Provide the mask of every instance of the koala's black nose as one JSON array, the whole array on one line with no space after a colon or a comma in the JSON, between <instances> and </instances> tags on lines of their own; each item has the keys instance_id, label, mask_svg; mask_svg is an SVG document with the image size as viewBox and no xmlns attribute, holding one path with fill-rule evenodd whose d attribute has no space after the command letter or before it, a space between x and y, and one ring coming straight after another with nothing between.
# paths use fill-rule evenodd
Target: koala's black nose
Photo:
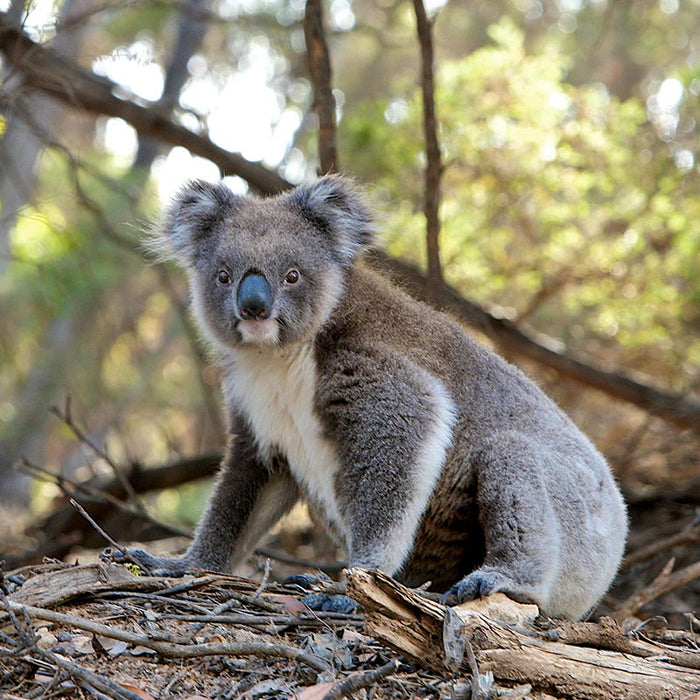
<instances>
[{"instance_id":1,"label":"koala's black nose","mask_svg":"<svg viewBox=\"0 0 700 700\"><path fill-rule=\"evenodd\" d=\"M250 272L242 280L239 286L237 294L237 304L239 312L242 318L246 320L262 320L269 317L271 308L271 291L270 286L265 277L259 274Z\"/></svg>"}]
</instances>

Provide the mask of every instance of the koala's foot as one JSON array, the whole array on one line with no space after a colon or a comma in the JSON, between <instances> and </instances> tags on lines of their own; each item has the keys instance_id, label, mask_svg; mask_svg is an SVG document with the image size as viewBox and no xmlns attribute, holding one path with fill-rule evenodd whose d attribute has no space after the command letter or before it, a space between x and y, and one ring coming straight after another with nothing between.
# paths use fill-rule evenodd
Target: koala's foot
<instances>
[{"instance_id":1,"label":"koala's foot","mask_svg":"<svg viewBox=\"0 0 700 700\"><path fill-rule=\"evenodd\" d=\"M319 592L306 594L300 601L310 609L315 611L334 612L346 614L352 614L358 611L361 607L357 602L342 593L334 593ZM333 590L345 591L345 582L338 583L334 582L320 571L318 575L306 574L291 575L283 580L282 585L302 591L312 591L315 587L331 584Z\"/></svg>"},{"instance_id":2,"label":"koala's foot","mask_svg":"<svg viewBox=\"0 0 700 700\"><path fill-rule=\"evenodd\" d=\"M146 572L153 576L176 577L181 577L188 573L198 569L190 564L182 557L178 558L158 557L154 556L143 550L136 548L128 548L127 552ZM100 553L100 559L107 561L112 561L118 563L129 563L130 559L121 552L112 548L107 548Z\"/></svg>"},{"instance_id":3,"label":"koala's foot","mask_svg":"<svg viewBox=\"0 0 700 700\"><path fill-rule=\"evenodd\" d=\"M311 574L295 574L287 577L282 581L282 585L297 590L310 591L325 582L329 582L330 579Z\"/></svg>"},{"instance_id":4,"label":"koala's foot","mask_svg":"<svg viewBox=\"0 0 700 700\"><path fill-rule=\"evenodd\" d=\"M302 597L301 602L313 611L334 612L345 614L352 614L357 612L362 608L359 604L348 596L340 594L316 593L312 593Z\"/></svg>"},{"instance_id":5,"label":"koala's foot","mask_svg":"<svg viewBox=\"0 0 700 700\"><path fill-rule=\"evenodd\" d=\"M518 587L515 581L508 576L499 572L491 570L476 570L450 588L442 597L441 602L445 604L457 604L478 598L482 598L497 592L512 594L516 592Z\"/></svg>"}]
</instances>

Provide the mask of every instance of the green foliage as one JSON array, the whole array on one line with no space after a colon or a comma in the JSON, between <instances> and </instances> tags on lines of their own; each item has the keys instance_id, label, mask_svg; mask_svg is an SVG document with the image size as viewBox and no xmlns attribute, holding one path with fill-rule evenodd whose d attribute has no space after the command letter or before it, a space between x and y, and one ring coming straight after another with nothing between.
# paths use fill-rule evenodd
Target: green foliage
<instances>
[{"instance_id":1,"label":"green foliage","mask_svg":"<svg viewBox=\"0 0 700 700\"><path fill-rule=\"evenodd\" d=\"M699 352L687 329L698 320L700 221L700 193L697 170L685 171L676 166L670 149L658 140L639 99L620 101L599 85L573 85L564 81L571 61L550 42L533 55L526 51L523 33L507 18L488 31L493 43L458 61L444 62L439 66L437 100L444 163L441 249L447 278L469 296L509 317L525 319L551 336L591 340L611 347L618 343L633 351L640 368L657 372L660 352L669 358L663 374L682 386L689 369L674 368L678 358ZM422 156L420 95L415 90L389 102L365 104L342 124L354 169L369 181L379 182L399 205L390 209L391 251L422 261L420 200Z\"/></svg>"}]
</instances>

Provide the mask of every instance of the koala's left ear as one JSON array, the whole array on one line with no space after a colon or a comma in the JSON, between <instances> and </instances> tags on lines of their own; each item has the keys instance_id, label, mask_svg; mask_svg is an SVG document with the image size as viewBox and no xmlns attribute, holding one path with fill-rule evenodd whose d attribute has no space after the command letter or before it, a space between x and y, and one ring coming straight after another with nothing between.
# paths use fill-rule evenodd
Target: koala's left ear
<instances>
[{"instance_id":1,"label":"koala's left ear","mask_svg":"<svg viewBox=\"0 0 700 700\"><path fill-rule=\"evenodd\" d=\"M374 243L376 231L373 213L360 189L349 179L336 175L328 175L309 185L301 185L289 195L292 206L298 209L304 217L332 239L335 245L335 250L343 264L349 264L356 255Z\"/></svg>"}]
</instances>

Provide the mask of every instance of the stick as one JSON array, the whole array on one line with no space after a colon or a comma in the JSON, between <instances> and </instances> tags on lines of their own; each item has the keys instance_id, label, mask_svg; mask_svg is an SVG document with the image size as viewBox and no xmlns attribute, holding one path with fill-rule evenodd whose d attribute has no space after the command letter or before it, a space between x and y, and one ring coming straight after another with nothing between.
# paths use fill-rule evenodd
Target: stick
<instances>
[{"instance_id":1,"label":"stick","mask_svg":"<svg viewBox=\"0 0 700 700\"><path fill-rule=\"evenodd\" d=\"M353 676L342 682L333 688L324 696L323 700L339 700L342 698L348 697L362 688L366 688L374 684L387 677L398 670L400 664L399 660L395 658L380 668L364 673L358 676Z\"/></svg>"},{"instance_id":2,"label":"stick","mask_svg":"<svg viewBox=\"0 0 700 700\"><path fill-rule=\"evenodd\" d=\"M632 616L639 610L660 596L688 583L700 577L700 561L694 563L675 573L671 574L676 559L671 557L660 573L651 583L634 594L620 605L615 611L612 616L616 621L621 622L626 618Z\"/></svg>"},{"instance_id":3,"label":"stick","mask_svg":"<svg viewBox=\"0 0 700 700\"><path fill-rule=\"evenodd\" d=\"M319 672L329 671L332 667L321 658L282 644L240 643L218 643L182 645L174 642L154 640L146 636L136 634L91 621L33 606L20 604L8 600L8 610L25 613L30 617L67 625L136 645L152 649L166 658L191 658L220 655L240 656L277 657L290 659L301 662Z\"/></svg>"},{"instance_id":4,"label":"stick","mask_svg":"<svg viewBox=\"0 0 700 700\"><path fill-rule=\"evenodd\" d=\"M56 666L67 672L79 685L93 694L97 691L117 700L141 700L141 696L104 677L99 675L60 655L37 647L35 651Z\"/></svg>"}]
</instances>

